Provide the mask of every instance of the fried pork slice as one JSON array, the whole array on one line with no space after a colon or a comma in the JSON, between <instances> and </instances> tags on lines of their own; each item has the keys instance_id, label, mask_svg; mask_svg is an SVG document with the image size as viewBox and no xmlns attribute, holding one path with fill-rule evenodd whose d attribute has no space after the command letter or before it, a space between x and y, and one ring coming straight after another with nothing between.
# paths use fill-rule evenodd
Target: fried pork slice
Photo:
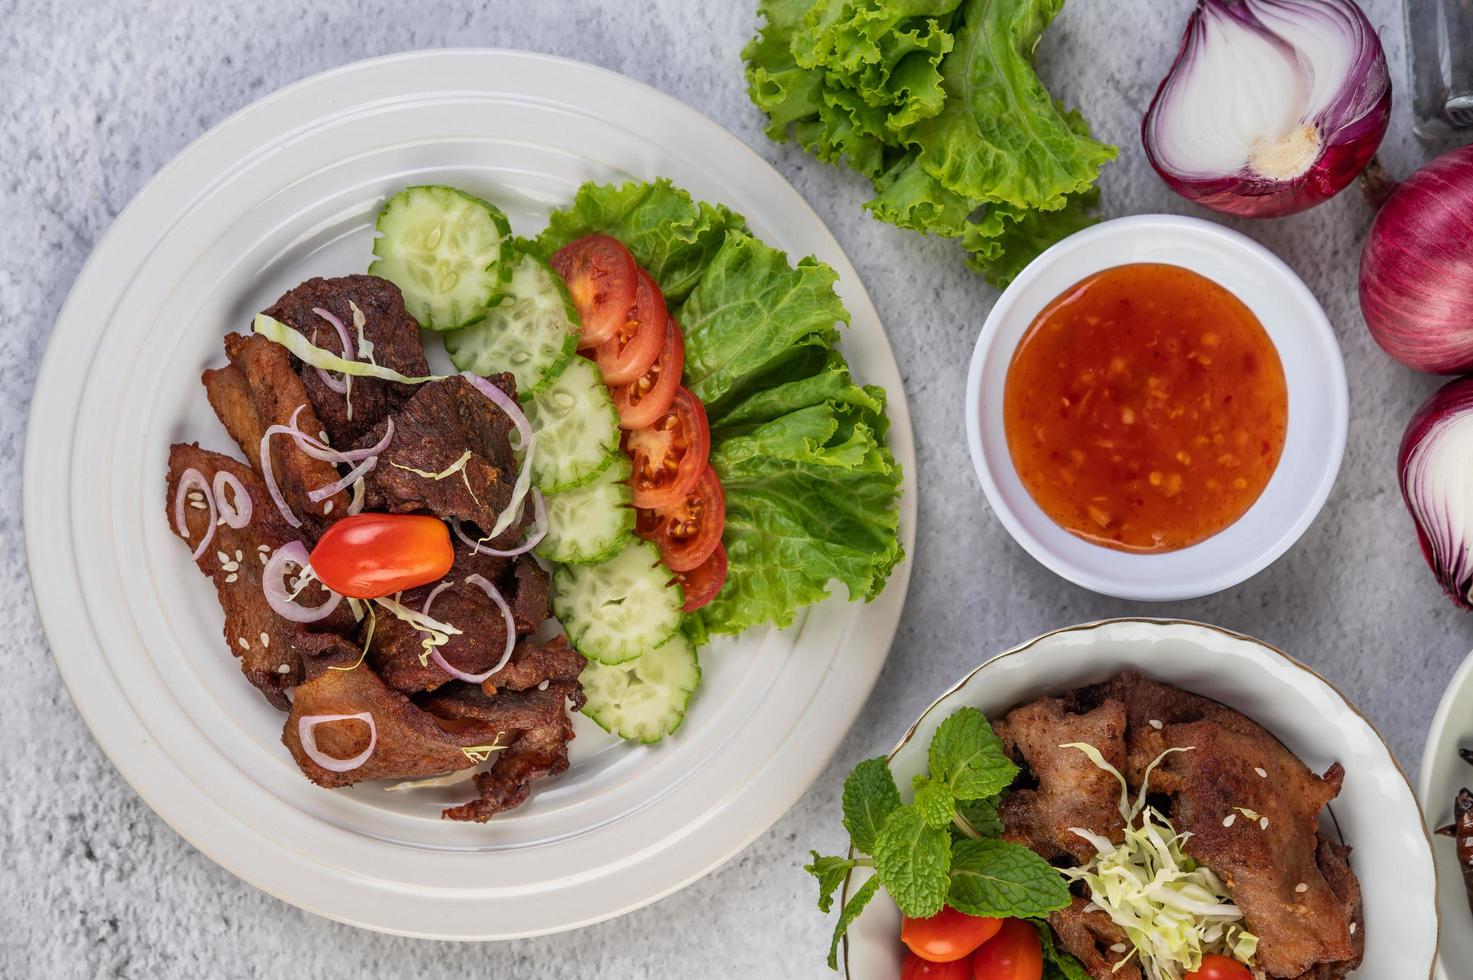
<instances>
[{"instance_id":1,"label":"fried pork slice","mask_svg":"<svg viewBox=\"0 0 1473 980\"><path fill-rule=\"evenodd\" d=\"M1124 821L1120 812L1120 786L1113 776L1097 767L1085 754L1076 749L1061 747L1068 743L1085 743L1095 746L1110 764L1123 769L1126 760L1125 709L1118 700L1109 700L1083 713L1072 713L1061 698L1043 698L1010 711L997 730L1010 754L1029 767L1038 784L1036 789L1017 789L1004 797L998 811L1005 828L1004 838L1029 847L1049 860L1065 858L1082 863L1094 856L1094 848L1070 828L1082 828L1117 842L1123 839Z\"/></svg>"},{"instance_id":2,"label":"fried pork slice","mask_svg":"<svg viewBox=\"0 0 1473 980\"><path fill-rule=\"evenodd\" d=\"M498 732L492 723L465 717L450 727L388 686L366 665L355 663L357 651L349 649L329 662L324 657L308 662L309 679L297 687L282 739L308 780L326 788L336 788L376 779L419 779L468 768L476 764L474 747L492 745ZM315 715L371 715L372 725L361 719L323 722L310 728L318 751L334 759L351 760L372 746L372 751L361 764L343 773L324 768L310 757L302 745L302 720Z\"/></svg>"},{"instance_id":3,"label":"fried pork slice","mask_svg":"<svg viewBox=\"0 0 1473 980\"><path fill-rule=\"evenodd\" d=\"M512 610L516 637L531 634L548 618L548 575L529 557L523 555L514 560L484 556L460 547L450 573L444 579L404 592L399 601L412 609L421 610L430 592L444 584L430 608L432 618L461 630L438 649L441 656L455 668L469 674L479 674L493 667L503 657L506 641L505 617L480 586L466 581L468 575L479 574L496 587ZM424 634L398 618L379 609L368 659L389 686L406 692L431 691L453 678L431 659L422 662Z\"/></svg>"},{"instance_id":4,"label":"fried pork slice","mask_svg":"<svg viewBox=\"0 0 1473 980\"><path fill-rule=\"evenodd\" d=\"M265 469L260 458L260 439L269 425L287 425L300 407L297 424L302 431L317 436L323 429L309 402L303 385L293 370L287 349L258 335L227 334L225 348L235 373L207 372L203 381L217 414L264 480ZM273 438L270 444L273 478L295 518L304 523L309 544L337 516L345 515L350 499L343 491L314 504L308 493L336 482L341 476L334 465L306 454L287 436ZM244 413L246 391L255 417ZM276 508L269 495L263 505Z\"/></svg>"},{"instance_id":5,"label":"fried pork slice","mask_svg":"<svg viewBox=\"0 0 1473 980\"><path fill-rule=\"evenodd\" d=\"M1351 926L1352 956L1347 960L1331 964L1322 964L1318 967L1324 980L1339 980L1360 966L1364 956L1365 928L1362 893L1359 882L1349 864L1350 847L1334 841L1320 834L1317 852L1317 863L1327 883L1338 899L1349 911Z\"/></svg>"},{"instance_id":6,"label":"fried pork slice","mask_svg":"<svg viewBox=\"0 0 1473 980\"><path fill-rule=\"evenodd\" d=\"M485 822L498 813L525 803L534 780L564 772L569 765L567 743L575 736L564 707L569 700L577 708L584 702L578 681L557 680L523 691L502 690L492 695L470 685L456 684L419 698L421 704L447 724L471 721L496 728L500 733L498 744L507 746L495 752L492 768L473 777L479 798L442 812L446 819Z\"/></svg>"},{"instance_id":7,"label":"fried pork slice","mask_svg":"<svg viewBox=\"0 0 1473 980\"><path fill-rule=\"evenodd\" d=\"M1084 899L1074 895L1069 906L1049 914L1048 922L1064 949L1080 961L1088 975L1096 980L1141 980L1140 968L1130 958L1130 943L1126 933L1098 908L1091 909Z\"/></svg>"},{"instance_id":8,"label":"fried pork slice","mask_svg":"<svg viewBox=\"0 0 1473 980\"><path fill-rule=\"evenodd\" d=\"M1147 766L1168 747L1191 748L1165 757L1150 777L1151 791L1171 797L1175 830L1191 835L1183 847L1191 857L1220 875L1244 917L1245 928L1259 937L1256 964L1272 976L1297 978L1323 964L1350 962L1358 953L1350 932L1355 896L1347 886L1348 865L1321 867L1318 813L1338 794L1344 773L1337 763L1319 778L1263 728L1224 706L1127 673L1118 681L1131 723L1127 779L1137 786ZM1328 880L1326 870L1339 881L1339 890Z\"/></svg>"},{"instance_id":9,"label":"fried pork slice","mask_svg":"<svg viewBox=\"0 0 1473 980\"><path fill-rule=\"evenodd\" d=\"M486 679L482 686L487 694L494 694L499 690L522 691L535 687L546 681L576 681L587 664L587 659L572 648L565 635L559 635L542 645L526 639L518 645L507 665ZM581 708L581 688L576 703Z\"/></svg>"},{"instance_id":10,"label":"fried pork slice","mask_svg":"<svg viewBox=\"0 0 1473 980\"><path fill-rule=\"evenodd\" d=\"M424 384L394 417L394 436L365 480L368 511L427 512L490 530L510 502L517 469L508 439L513 424L506 414L461 376ZM504 548L513 546L521 534L520 523L514 521L491 545ZM515 398L515 386L509 374L487 379ZM384 434L382 425L363 437L363 444L373 444Z\"/></svg>"},{"instance_id":11,"label":"fried pork slice","mask_svg":"<svg viewBox=\"0 0 1473 980\"><path fill-rule=\"evenodd\" d=\"M355 324L355 306L362 319L362 337L370 343L373 362L413 378L429 375L417 321L407 312L399 287L384 279L362 274L333 278L313 278L288 291L265 313L296 330L316 346L342 356L344 347L335 326L315 311L321 309L338 318L348 332L356 360L366 360ZM414 386L375 378L353 377L349 393L334 391L313 366L291 359L312 406L335 446L351 446L404 404L414 394Z\"/></svg>"},{"instance_id":12,"label":"fried pork slice","mask_svg":"<svg viewBox=\"0 0 1473 980\"><path fill-rule=\"evenodd\" d=\"M279 546L299 539L296 531L288 527L272 504L260 479L248 466L232 458L191 445L177 444L171 447L167 480L166 512L170 528L177 534L175 507L180 479L188 469L196 469L211 486L218 472L229 472L245 487L251 503L251 520L240 530L216 521L215 534L196 564L214 583L224 614L224 637L229 648L240 661L243 674L271 703L284 711L290 707L284 691L303 681L305 657L321 655L355 627L346 603L318 623L303 625L283 619L268 606L262 587L262 574L267 560ZM207 531L210 512L202 490L187 490L184 509L187 545L193 550ZM318 587L310 587L302 599L307 605L327 597Z\"/></svg>"}]
</instances>

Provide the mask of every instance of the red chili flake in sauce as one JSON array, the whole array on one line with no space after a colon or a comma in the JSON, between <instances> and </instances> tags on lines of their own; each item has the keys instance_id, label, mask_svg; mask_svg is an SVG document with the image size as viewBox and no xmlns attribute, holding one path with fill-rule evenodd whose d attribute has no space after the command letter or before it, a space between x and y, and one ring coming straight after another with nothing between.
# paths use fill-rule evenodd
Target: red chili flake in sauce
<instances>
[{"instance_id":1,"label":"red chili flake in sauce","mask_svg":"<svg viewBox=\"0 0 1473 980\"><path fill-rule=\"evenodd\" d=\"M1043 511L1061 527L1092 542L1127 552L1166 552L1196 544L1232 524L1247 511L1265 488L1280 458L1287 425L1287 390L1279 355L1256 317L1236 296L1209 279L1177 266L1142 263L1109 268L1080 282L1051 302L1028 328L1010 363L1004 394L1004 420L1010 454L1020 479Z\"/></svg>"}]
</instances>

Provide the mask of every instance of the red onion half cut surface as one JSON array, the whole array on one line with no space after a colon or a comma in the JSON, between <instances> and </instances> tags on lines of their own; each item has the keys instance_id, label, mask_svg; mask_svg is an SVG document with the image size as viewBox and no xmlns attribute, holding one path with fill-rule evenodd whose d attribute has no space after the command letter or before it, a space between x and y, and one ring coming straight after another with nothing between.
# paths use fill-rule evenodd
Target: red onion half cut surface
<instances>
[{"instance_id":1,"label":"red onion half cut surface","mask_svg":"<svg viewBox=\"0 0 1473 980\"><path fill-rule=\"evenodd\" d=\"M1391 88L1385 55L1375 29L1353 0L1200 0L1188 24L1177 59L1162 82L1142 124L1143 145L1152 164L1168 185L1186 198L1227 214L1272 218L1302 211L1335 195L1360 175L1384 138L1390 114Z\"/></svg>"},{"instance_id":2,"label":"red onion half cut surface","mask_svg":"<svg viewBox=\"0 0 1473 980\"><path fill-rule=\"evenodd\" d=\"M1462 608L1473 608L1473 470L1473 378L1461 378L1441 388L1419 409L1406 430L1397 460L1403 497L1415 524L1422 553L1448 597Z\"/></svg>"}]
</instances>

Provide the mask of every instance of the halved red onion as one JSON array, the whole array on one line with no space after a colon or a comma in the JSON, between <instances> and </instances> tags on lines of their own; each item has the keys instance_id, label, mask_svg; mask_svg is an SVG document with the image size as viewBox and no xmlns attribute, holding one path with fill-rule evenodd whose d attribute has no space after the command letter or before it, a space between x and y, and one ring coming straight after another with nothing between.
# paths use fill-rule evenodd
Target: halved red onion
<instances>
[{"instance_id":1,"label":"halved red onion","mask_svg":"<svg viewBox=\"0 0 1473 980\"><path fill-rule=\"evenodd\" d=\"M310 568L310 558L305 544L300 541L294 541L280 546L271 556L263 570L262 579L263 592L271 609L285 619L299 623L317 622L331 614L342 600L342 595L331 591L330 598L317 607L304 607L295 601L292 593L284 586L288 565L295 565L305 571Z\"/></svg>"},{"instance_id":2,"label":"halved red onion","mask_svg":"<svg viewBox=\"0 0 1473 980\"><path fill-rule=\"evenodd\" d=\"M508 415L516 428L518 440L510 446L515 451L523 451L523 456L510 500L506 508L500 513L494 526L488 533L488 537L495 538L515 520L520 518L523 502L530 486L533 459L535 448L535 435L528 419L515 400L489 381L469 372L463 372L462 376Z\"/></svg>"},{"instance_id":3,"label":"halved red onion","mask_svg":"<svg viewBox=\"0 0 1473 980\"><path fill-rule=\"evenodd\" d=\"M377 731L375 719L369 711L350 714L303 715L299 718L298 727L299 738L304 752L315 764L326 770L339 773L352 771L362 766L372 756L377 743ZM325 723L360 719L369 726L370 738L367 748L357 755L347 759L337 759L321 751L317 746L315 732L317 726Z\"/></svg>"},{"instance_id":4,"label":"halved red onion","mask_svg":"<svg viewBox=\"0 0 1473 980\"><path fill-rule=\"evenodd\" d=\"M249 524L253 513L253 501L246 487L240 479L228 471L220 470L216 474L213 484L213 493L221 518L227 526L237 529L243 528ZM232 499L227 499L226 488L231 490Z\"/></svg>"},{"instance_id":5,"label":"halved red onion","mask_svg":"<svg viewBox=\"0 0 1473 980\"><path fill-rule=\"evenodd\" d=\"M1422 406L1410 422L1399 451L1398 466L1403 497L1414 521L1423 555L1447 595L1460 607L1473 608L1473 521L1473 378L1460 378L1441 388Z\"/></svg>"},{"instance_id":6,"label":"halved red onion","mask_svg":"<svg viewBox=\"0 0 1473 980\"><path fill-rule=\"evenodd\" d=\"M478 553L495 557L513 557L526 553L534 548L545 538L549 528L545 499L539 490L533 489L529 494L534 510L533 524L527 530L522 542L514 548L507 550L496 549L482 543L491 537L476 540L466 533L460 521L452 519L449 524L458 538Z\"/></svg>"},{"instance_id":7,"label":"halved red onion","mask_svg":"<svg viewBox=\"0 0 1473 980\"><path fill-rule=\"evenodd\" d=\"M438 647L429 647L429 657L449 675L467 683L480 684L507 664L515 647L516 640L515 621L509 605L496 587L481 575L474 574L466 577L465 582L480 587L496 605L502 614L505 625L506 641L502 657L492 668L479 674L471 674L460 670L449 663L441 653ZM421 613L428 617L434 599L453 583L443 581L427 596Z\"/></svg>"},{"instance_id":8,"label":"halved red onion","mask_svg":"<svg viewBox=\"0 0 1473 980\"><path fill-rule=\"evenodd\" d=\"M1143 121L1143 141L1149 160L1168 185L1183 196L1223 213L1268 218L1298 212L1334 196L1360 174L1382 142L1390 116L1391 88L1385 55L1375 29L1353 0L1198 0L1174 65L1161 84Z\"/></svg>"},{"instance_id":9,"label":"halved red onion","mask_svg":"<svg viewBox=\"0 0 1473 980\"><path fill-rule=\"evenodd\" d=\"M174 508L176 528L180 536L187 542L189 534L185 511L187 494L192 485L200 490L207 505L209 519L206 531L191 556L195 561L204 553L214 535L218 516L213 492L209 483L200 470L191 466L181 474L177 487Z\"/></svg>"},{"instance_id":10,"label":"halved red onion","mask_svg":"<svg viewBox=\"0 0 1473 980\"><path fill-rule=\"evenodd\" d=\"M320 307L312 311L334 327L340 339L343 357L348 360L355 360L354 347L348 331L340 318ZM321 368L316 368L317 374L329 388L340 394L347 394L351 383L349 375L337 379Z\"/></svg>"}]
</instances>

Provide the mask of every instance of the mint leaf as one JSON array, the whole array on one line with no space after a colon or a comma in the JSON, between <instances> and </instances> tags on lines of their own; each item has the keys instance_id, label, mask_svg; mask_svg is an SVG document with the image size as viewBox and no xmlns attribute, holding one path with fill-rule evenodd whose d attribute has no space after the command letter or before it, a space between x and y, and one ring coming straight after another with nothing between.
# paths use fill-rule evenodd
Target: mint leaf
<instances>
[{"instance_id":1,"label":"mint leaf","mask_svg":"<svg viewBox=\"0 0 1473 980\"><path fill-rule=\"evenodd\" d=\"M834 931L828 958L828 966L834 970L838 970L837 955L839 943L849 927L863 910L878 889L881 879L876 875L870 877L858 890L843 907Z\"/></svg>"},{"instance_id":2,"label":"mint leaf","mask_svg":"<svg viewBox=\"0 0 1473 980\"><path fill-rule=\"evenodd\" d=\"M915 806L923 822L929 827L943 829L951 824L956 810L955 801L951 789L946 783L935 781L921 774L914 780L915 792Z\"/></svg>"},{"instance_id":3,"label":"mint leaf","mask_svg":"<svg viewBox=\"0 0 1473 980\"><path fill-rule=\"evenodd\" d=\"M1043 980L1090 980L1089 975L1079 960L1063 950L1056 947L1052 931L1046 921L1034 919L1033 924L1039 933L1044 962Z\"/></svg>"},{"instance_id":4,"label":"mint leaf","mask_svg":"<svg viewBox=\"0 0 1473 980\"><path fill-rule=\"evenodd\" d=\"M998 801L996 797L957 803L957 813L983 838L995 838L1001 836L1005 828L998 814Z\"/></svg>"},{"instance_id":5,"label":"mint leaf","mask_svg":"<svg viewBox=\"0 0 1473 980\"><path fill-rule=\"evenodd\" d=\"M969 840L957 841L951 850L950 888L945 901L954 908L968 914L998 918L1017 917L1022 918L1041 917L1070 903L1070 895L1067 884L1061 875L1041 857L1026 847L998 840Z\"/></svg>"},{"instance_id":6,"label":"mint leaf","mask_svg":"<svg viewBox=\"0 0 1473 980\"><path fill-rule=\"evenodd\" d=\"M960 800L974 800L996 795L1011 785L1020 770L1006 757L1001 740L992 730L983 714L975 708L962 708L943 721L932 738L928 753L928 764L932 779L948 781L955 797Z\"/></svg>"},{"instance_id":7,"label":"mint leaf","mask_svg":"<svg viewBox=\"0 0 1473 980\"><path fill-rule=\"evenodd\" d=\"M872 855L880 828L888 816L901 805L899 794L885 757L877 757L859 763L845 780L843 792L843 822L851 837L855 851Z\"/></svg>"},{"instance_id":8,"label":"mint leaf","mask_svg":"<svg viewBox=\"0 0 1473 980\"><path fill-rule=\"evenodd\" d=\"M888 814L876 841L874 854L877 876L905 915L920 918L936 914L946 902L949 885L948 869L952 860L950 835L946 831L927 826L915 806L903 806Z\"/></svg>"},{"instance_id":9,"label":"mint leaf","mask_svg":"<svg viewBox=\"0 0 1473 980\"><path fill-rule=\"evenodd\" d=\"M819 880L820 893L817 906L821 912L826 914L831 910L833 896L848 875L850 869L856 865L851 859L834 856L820 856L817 851L809 851L813 859L812 863L802 868Z\"/></svg>"}]
</instances>

